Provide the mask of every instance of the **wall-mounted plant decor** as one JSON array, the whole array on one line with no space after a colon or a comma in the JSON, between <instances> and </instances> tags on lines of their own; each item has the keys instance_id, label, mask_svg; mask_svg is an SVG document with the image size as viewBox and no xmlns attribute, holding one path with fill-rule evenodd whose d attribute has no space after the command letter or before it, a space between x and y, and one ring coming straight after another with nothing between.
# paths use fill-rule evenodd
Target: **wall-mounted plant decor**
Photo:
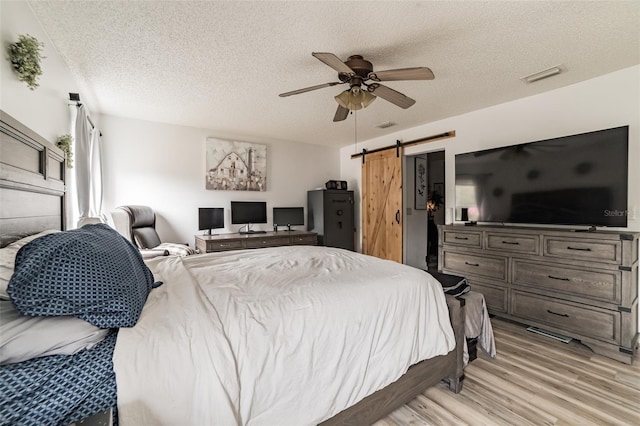
<instances>
[{"instance_id":1,"label":"wall-mounted plant decor","mask_svg":"<svg viewBox=\"0 0 640 426\"><path fill-rule=\"evenodd\" d=\"M57 138L56 145L65 153L66 161L66 165L68 168L72 168L72 155L71 146L73 139L69 134L65 134Z\"/></svg>"},{"instance_id":2,"label":"wall-mounted plant decor","mask_svg":"<svg viewBox=\"0 0 640 426\"><path fill-rule=\"evenodd\" d=\"M9 45L9 58L15 71L18 76L19 80L25 82L32 91L39 86L37 79L43 73L39 62L44 58L41 54L41 49L45 45L34 37L27 34L25 35L20 35L17 42Z\"/></svg>"}]
</instances>

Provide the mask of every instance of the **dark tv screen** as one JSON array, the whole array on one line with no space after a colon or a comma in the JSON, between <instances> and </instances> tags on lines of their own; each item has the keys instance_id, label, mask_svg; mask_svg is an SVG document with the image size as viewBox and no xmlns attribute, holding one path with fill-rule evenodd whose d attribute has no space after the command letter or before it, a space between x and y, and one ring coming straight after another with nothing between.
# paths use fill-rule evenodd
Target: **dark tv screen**
<instances>
[{"instance_id":1,"label":"dark tv screen","mask_svg":"<svg viewBox=\"0 0 640 426\"><path fill-rule=\"evenodd\" d=\"M628 126L615 128L545 140L455 155L456 191L456 220L496 223L544 224L627 227L628 155Z\"/></svg>"},{"instance_id":2,"label":"dark tv screen","mask_svg":"<svg viewBox=\"0 0 640 426\"><path fill-rule=\"evenodd\" d=\"M231 201L231 220L232 224L250 224L267 223L267 217L266 202Z\"/></svg>"},{"instance_id":3,"label":"dark tv screen","mask_svg":"<svg viewBox=\"0 0 640 426\"><path fill-rule=\"evenodd\" d=\"M284 226L289 225L304 225L304 207L277 207L273 209L273 223L276 225L280 225Z\"/></svg>"},{"instance_id":4,"label":"dark tv screen","mask_svg":"<svg viewBox=\"0 0 640 426\"><path fill-rule=\"evenodd\" d=\"M214 229L224 228L224 208L199 208L199 230Z\"/></svg>"}]
</instances>

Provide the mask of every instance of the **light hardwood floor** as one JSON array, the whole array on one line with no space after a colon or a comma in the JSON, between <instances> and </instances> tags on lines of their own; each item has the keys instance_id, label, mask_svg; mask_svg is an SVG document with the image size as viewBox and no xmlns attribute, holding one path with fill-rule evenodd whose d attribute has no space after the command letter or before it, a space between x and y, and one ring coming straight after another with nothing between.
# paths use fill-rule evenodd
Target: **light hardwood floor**
<instances>
[{"instance_id":1,"label":"light hardwood floor","mask_svg":"<svg viewBox=\"0 0 640 426\"><path fill-rule=\"evenodd\" d=\"M592 425L640 425L640 357L636 356L633 365L626 365L595 354L589 349L575 341L567 344L528 332L520 325L494 318L492 322L496 339L497 357L492 361L478 350L479 357L466 367L463 391L459 394L454 394L443 384L429 389L415 399L376 423L375 426L416 425Z\"/></svg>"}]
</instances>

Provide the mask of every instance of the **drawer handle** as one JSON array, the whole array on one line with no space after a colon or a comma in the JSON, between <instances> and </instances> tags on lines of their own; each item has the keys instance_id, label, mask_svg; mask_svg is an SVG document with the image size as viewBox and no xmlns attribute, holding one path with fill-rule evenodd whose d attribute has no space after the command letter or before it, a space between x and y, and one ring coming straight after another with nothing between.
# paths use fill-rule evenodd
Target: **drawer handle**
<instances>
[{"instance_id":1,"label":"drawer handle","mask_svg":"<svg viewBox=\"0 0 640 426\"><path fill-rule=\"evenodd\" d=\"M585 251L591 251L591 248L587 248L573 247L569 246L566 248L570 250Z\"/></svg>"},{"instance_id":2,"label":"drawer handle","mask_svg":"<svg viewBox=\"0 0 640 426\"><path fill-rule=\"evenodd\" d=\"M568 278L558 277L550 275L548 275L549 278L557 280L566 281L570 281L570 279Z\"/></svg>"},{"instance_id":3,"label":"drawer handle","mask_svg":"<svg viewBox=\"0 0 640 426\"><path fill-rule=\"evenodd\" d=\"M559 316L563 317L567 317L568 319L569 315L567 314L562 314L554 312L550 310L547 310L548 313Z\"/></svg>"},{"instance_id":4,"label":"drawer handle","mask_svg":"<svg viewBox=\"0 0 640 426\"><path fill-rule=\"evenodd\" d=\"M468 240L468 237L463 237L455 236L454 239L461 240Z\"/></svg>"},{"instance_id":5,"label":"drawer handle","mask_svg":"<svg viewBox=\"0 0 640 426\"><path fill-rule=\"evenodd\" d=\"M519 245L519 242L518 242L502 241L502 244L517 245Z\"/></svg>"},{"instance_id":6,"label":"drawer handle","mask_svg":"<svg viewBox=\"0 0 640 426\"><path fill-rule=\"evenodd\" d=\"M480 265L476 263L470 263L465 261L465 264L470 266L479 267Z\"/></svg>"}]
</instances>

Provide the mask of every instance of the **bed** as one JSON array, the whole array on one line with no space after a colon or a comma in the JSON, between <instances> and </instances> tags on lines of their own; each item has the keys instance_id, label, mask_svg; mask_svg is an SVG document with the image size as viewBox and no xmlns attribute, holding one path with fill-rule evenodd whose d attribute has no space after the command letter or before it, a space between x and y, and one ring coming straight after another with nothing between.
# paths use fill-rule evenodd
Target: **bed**
<instances>
[{"instance_id":1,"label":"bed","mask_svg":"<svg viewBox=\"0 0 640 426\"><path fill-rule=\"evenodd\" d=\"M424 271L338 249L311 247L287 249L279 248L153 259L144 263L153 276L141 275L147 293L134 322L98 322L98 328L107 331L102 340L73 354L55 354L1 366L3 395L11 394L11 405L3 401L2 423L26 422L22 414L8 407L37 405L38 415L51 416L51 384L60 378L35 372L35 364L53 361L59 374L74 377L73 365L87 366L88 358L104 353L75 396L55 404L56 417L41 417L31 423L70 423L107 408L115 408L120 424L166 423L267 424L279 419L281 424L371 424L434 384L446 379L453 392L460 392L463 375L464 302L444 295L438 283ZM64 229L64 172L61 152L2 112L2 154L0 166L0 194L4 211L0 220L0 240L4 246L46 229ZM136 256L110 236L107 225L90 225L82 231L114 252ZM73 248L79 233L70 232L43 235L24 250L23 259L35 246L64 241ZM9 370L30 383L30 392L23 392L24 382L7 381ZM61 252L55 247L49 247L50 254ZM430 305L410 301L427 300ZM369 340L357 340L366 334Z\"/></svg>"}]
</instances>

